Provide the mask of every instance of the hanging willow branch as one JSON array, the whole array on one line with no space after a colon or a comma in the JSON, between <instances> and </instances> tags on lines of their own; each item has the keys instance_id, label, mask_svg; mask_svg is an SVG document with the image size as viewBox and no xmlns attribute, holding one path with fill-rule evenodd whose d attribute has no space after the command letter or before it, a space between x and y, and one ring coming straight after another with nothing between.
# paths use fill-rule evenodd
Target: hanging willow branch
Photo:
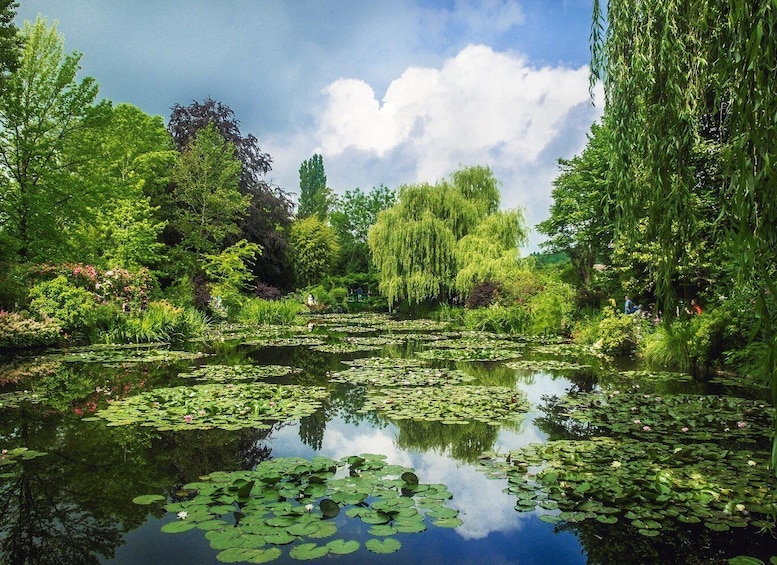
<instances>
[{"instance_id":1,"label":"hanging willow branch","mask_svg":"<svg viewBox=\"0 0 777 565\"><path fill-rule=\"evenodd\" d=\"M606 111L613 124L612 167L619 207L619 227L624 234L636 236L640 219L648 218L648 236L663 246L658 291L666 298L670 293L670 281L693 239L698 221L687 204L694 179L692 154L699 141L699 125L703 115L714 115L720 122L720 157L724 180L719 197L721 228L727 230L733 261L739 273L740 284L756 289L758 325L752 335L766 345L763 365L771 383L773 403L777 404L777 333L775 329L775 274L777 270L777 190L774 167L777 156L777 96L773 78L777 72L777 2L766 0L609 0L605 18L599 1L595 0L591 36L592 69L591 88L598 79L604 82ZM777 464L777 437L771 463Z\"/></svg>"}]
</instances>

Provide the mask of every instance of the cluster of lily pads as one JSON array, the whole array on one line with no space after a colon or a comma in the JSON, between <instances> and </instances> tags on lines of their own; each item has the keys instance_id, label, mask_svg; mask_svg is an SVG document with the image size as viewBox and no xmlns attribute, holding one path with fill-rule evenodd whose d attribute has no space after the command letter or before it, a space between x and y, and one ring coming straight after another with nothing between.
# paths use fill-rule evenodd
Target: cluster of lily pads
<instances>
[{"instance_id":1,"label":"cluster of lily pads","mask_svg":"<svg viewBox=\"0 0 777 565\"><path fill-rule=\"evenodd\" d=\"M341 537L324 542L338 533L352 531L346 524L350 518L369 526L365 549L375 553L392 553L401 549L401 542L392 536L399 533L421 533L427 529L427 523L440 527L455 527L461 525L457 510L446 505L453 496L443 484L422 484L412 469L386 463L384 455L361 454L336 460L317 456L310 460L291 457L263 461L253 471L215 472L183 488L191 494L186 500L166 504L166 510L177 515L177 520L162 527L163 532L176 533L198 528L203 531L222 562L243 562L262 563L278 559L283 554L282 547L288 546L290 558L302 560L354 553L362 547L358 540ZM148 495L133 499L138 504L164 503L164 496Z\"/></svg>"},{"instance_id":2,"label":"cluster of lily pads","mask_svg":"<svg viewBox=\"0 0 777 565\"><path fill-rule=\"evenodd\" d=\"M472 376L460 370L428 367L423 361L416 359L402 359L373 357L345 362L353 366L348 370L330 374L329 381L366 386L385 386L389 387L404 386L437 386L443 384L458 384L473 380Z\"/></svg>"},{"instance_id":3,"label":"cluster of lily pads","mask_svg":"<svg viewBox=\"0 0 777 565\"><path fill-rule=\"evenodd\" d=\"M322 387L308 387L296 385L274 385L263 383L239 383L223 385L212 384L156 389L112 403L105 409L98 412L96 416L107 420L111 426L136 424L153 427L161 431L216 428L230 430L247 428L266 429L274 422L292 421L313 414L329 393Z\"/></svg>"},{"instance_id":4,"label":"cluster of lily pads","mask_svg":"<svg viewBox=\"0 0 777 565\"><path fill-rule=\"evenodd\" d=\"M524 392L509 387L456 385L445 384L437 387L402 387L371 390L360 412L378 411L393 419L410 419L422 421L437 421L447 424L465 424L475 421L496 425L522 417L531 408Z\"/></svg>"},{"instance_id":5,"label":"cluster of lily pads","mask_svg":"<svg viewBox=\"0 0 777 565\"><path fill-rule=\"evenodd\" d=\"M29 449L26 447L15 447L17 448L5 449L0 450L0 468L9 465L23 461L28 460L47 455L45 452L41 452ZM0 479L5 478L13 477L14 473L0 472Z\"/></svg>"},{"instance_id":6,"label":"cluster of lily pads","mask_svg":"<svg viewBox=\"0 0 777 565\"><path fill-rule=\"evenodd\" d=\"M504 349L492 348L485 346L478 346L474 347L463 347L459 348L437 347L421 351L415 354L419 357L424 359L458 361L501 361L509 359L513 359L521 356L520 352L514 349Z\"/></svg>"},{"instance_id":7,"label":"cluster of lily pads","mask_svg":"<svg viewBox=\"0 0 777 565\"><path fill-rule=\"evenodd\" d=\"M517 511L533 511L538 508L549 512L540 518L552 522L594 519L605 524L626 520L642 535L655 536L679 523L702 523L711 530L720 531L752 524L758 527L771 527L768 517L777 511L773 478L769 470L769 435L775 411L759 401L717 396L687 395L660 396L641 392L637 385L623 389L571 395L559 400L560 415L590 424L598 435L582 441L560 440L530 445L505 455L486 453L480 461L489 476L508 478L508 491L517 497Z\"/></svg>"},{"instance_id":8,"label":"cluster of lily pads","mask_svg":"<svg viewBox=\"0 0 777 565\"><path fill-rule=\"evenodd\" d=\"M71 350L61 355L61 360L69 362L100 363L110 366L127 363L153 363L195 360L207 356L206 352L193 352L170 349L168 344L134 344L130 345L97 345Z\"/></svg>"},{"instance_id":9,"label":"cluster of lily pads","mask_svg":"<svg viewBox=\"0 0 777 565\"><path fill-rule=\"evenodd\" d=\"M279 365L251 365L247 364L233 365L225 365L215 364L201 367L188 372L179 373L180 377L197 379L212 382L230 382L244 380L258 380L270 378L281 377L300 372L300 370L289 366Z\"/></svg>"},{"instance_id":10,"label":"cluster of lily pads","mask_svg":"<svg viewBox=\"0 0 777 565\"><path fill-rule=\"evenodd\" d=\"M593 367L589 364L560 360L535 360L524 359L520 360L506 362L504 365L512 369L530 371L580 371Z\"/></svg>"}]
</instances>

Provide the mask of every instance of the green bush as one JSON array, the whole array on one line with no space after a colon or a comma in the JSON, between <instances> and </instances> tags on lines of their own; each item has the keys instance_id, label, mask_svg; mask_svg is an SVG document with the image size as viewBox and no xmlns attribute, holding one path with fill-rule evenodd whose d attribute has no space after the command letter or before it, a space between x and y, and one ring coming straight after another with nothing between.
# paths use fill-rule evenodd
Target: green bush
<instances>
[{"instance_id":1,"label":"green bush","mask_svg":"<svg viewBox=\"0 0 777 565\"><path fill-rule=\"evenodd\" d=\"M579 321L574 328L573 337L576 342L594 345L604 353L610 355L631 355L636 351L645 334L650 331L651 326L650 322L641 316L633 315L626 315L618 312L611 307L605 307L600 314L587 320Z\"/></svg>"},{"instance_id":2,"label":"green bush","mask_svg":"<svg viewBox=\"0 0 777 565\"><path fill-rule=\"evenodd\" d=\"M529 298L527 308L531 314L532 320L531 332L536 335L543 334L569 334L571 327L571 318L574 308L574 289L569 285L559 281L549 280L547 284L543 290Z\"/></svg>"},{"instance_id":3,"label":"green bush","mask_svg":"<svg viewBox=\"0 0 777 565\"><path fill-rule=\"evenodd\" d=\"M701 315L675 321L668 327L662 326L645 339L640 349L640 355L650 366L694 372L698 374L707 374L714 365L721 362L725 344L724 334L727 326L727 317L724 311L708 309Z\"/></svg>"},{"instance_id":4,"label":"green bush","mask_svg":"<svg viewBox=\"0 0 777 565\"><path fill-rule=\"evenodd\" d=\"M11 313L0 310L0 349L16 349L43 346L55 345L60 339L61 328L57 322L48 318L38 321L18 313Z\"/></svg>"},{"instance_id":5,"label":"green bush","mask_svg":"<svg viewBox=\"0 0 777 565\"><path fill-rule=\"evenodd\" d=\"M98 299L92 292L74 285L63 275L59 275L51 280L39 282L29 291L30 308L33 313L41 319L53 318L62 326L63 330L70 332L85 332L89 327L94 325L98 308Z\"/></svg>"},{"instance_id":6,"label":"green bush","mask_svg":"<svg viewBox=\"0 0 777 565\"><path fill-rule=\"evenodd\" d=\"M297 316L303 311L304 307L299 301L292 299L288 299L271 301L255 298L247 300L237 315L238 321L245 324L276 324L280 325L287 324L292 324Z\"/></svg>"},{"instance_id":7,"label":"green bush","mask_svg":"<svg viewBox=\"0 0 777 565\"><path fill-rule=\"evenodd\" d=\"M161 341L166 342L180 341L201 336L206 332L208 324L205 315L192 308L183 308L174 306L163 300L150 302L146 310L136 311L120 316L112 328L105 335L106 340L113 343L137 343Z\"/></svg>"}]
</instances>

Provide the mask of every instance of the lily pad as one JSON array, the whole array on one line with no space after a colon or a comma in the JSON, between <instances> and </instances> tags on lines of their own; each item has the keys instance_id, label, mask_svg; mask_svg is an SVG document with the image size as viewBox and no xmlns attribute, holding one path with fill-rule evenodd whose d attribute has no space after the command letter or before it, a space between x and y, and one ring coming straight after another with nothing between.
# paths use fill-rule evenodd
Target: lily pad
<instances>
[{"instance_id":1,"label":"lily pad","mask_svg":"<svg viewBox=\"0 0 777 565\"><path fill-rule=\"evenodd\" d=\"M136 424L164 430L208 429L215 428L229 429L254 428L268 428L272 421L291 421L313 413L328 394L324 388L293 385L271 385L263 383L240 384L231 385L201 385L157 389L115 402L96 414L114 426Z\"/></svg>"}]
</instances>

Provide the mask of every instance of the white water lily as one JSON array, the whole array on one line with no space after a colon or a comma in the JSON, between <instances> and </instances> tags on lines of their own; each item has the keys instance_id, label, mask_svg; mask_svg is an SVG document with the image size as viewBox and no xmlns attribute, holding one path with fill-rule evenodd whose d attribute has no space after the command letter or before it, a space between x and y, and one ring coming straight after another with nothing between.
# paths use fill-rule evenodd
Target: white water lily
<instances>
[{"instance_id":1,"label":"white water lily","mask_svg":"<svg viewBox=\"0 0 777 565\"><path fill-rule=\"evenodd\" d=\"M177 517L182 520L187 518L188 516L188 512L184 510L177 513Z\"/></svg>"},{"instance_id":2,"label":"white water lily","mask_svg":"<svg viewBox=\"0 0 777 565\"><path fill-rule=\"evenodd\" d=\"M614 461L611 463L611 467L616 468L620 468L622 465L623 464L619 461Z\"/></svg>"},{"instance_id":3,"label":"white water lily","mask_svg":"<svg viewBox=\"0 0 777 565\"><path fill-rule=\"evenodd\" d=\"M305 509L307 512L311 512L313 510L314 506L312 503L309 503L305 505Z\"/></svg>"}]
</instances>

